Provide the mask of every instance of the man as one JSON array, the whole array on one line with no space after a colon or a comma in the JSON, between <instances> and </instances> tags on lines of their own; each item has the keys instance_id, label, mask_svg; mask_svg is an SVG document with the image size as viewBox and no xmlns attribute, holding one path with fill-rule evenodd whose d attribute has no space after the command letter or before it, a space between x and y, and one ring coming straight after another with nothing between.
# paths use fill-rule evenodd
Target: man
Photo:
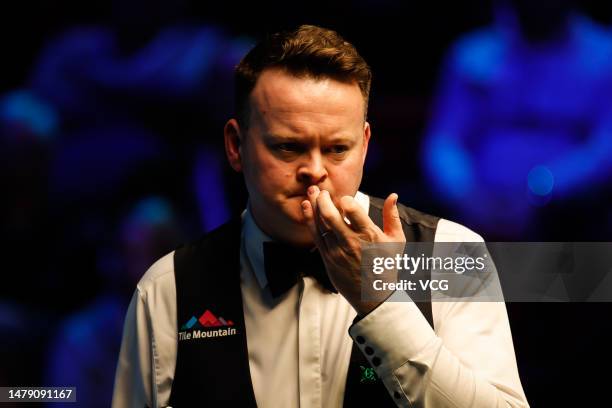
<instances>
[{"instance_id":1,"label":"man","mask_svg":"<svg viewBox=\"0 0 612 408\"><path fill-rule=\"evenodd\" d=\"M236 118L229 120L224 128L227 157L234 170L243 172L250 200L242 217L157 261L142 278L128 310L116 379L113 406L247 406L276 407L403 406L527 406L517 371L511 336L504 303L423 303L362 302L360 290L361 242L446 241L475 241L481 238L465 228L397 204L397 195L392 194L384 201L358 192L371 132L366 117L371 71L352 45L332 31L312 26L303 26L294 31L272 35L249 52L236 69Z\"/></svg>"}]
</instances>

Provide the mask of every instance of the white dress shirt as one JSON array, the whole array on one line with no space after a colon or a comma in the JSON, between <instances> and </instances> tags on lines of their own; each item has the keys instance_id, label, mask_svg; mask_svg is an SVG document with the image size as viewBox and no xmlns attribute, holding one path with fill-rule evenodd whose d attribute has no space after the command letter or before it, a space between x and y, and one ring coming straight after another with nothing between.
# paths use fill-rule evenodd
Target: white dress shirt
<instances>
[{"instance_id":1,"label":"white dress shirt","mask_svg":"<svg viewBox=\"0 0 612 408\"><path fill-rule=\"evenodd\" d=\"M249 212L245 211L243 218L241 257L241 284L250 371L256 401L259 407L341 408L353 340L358 339L359 348L371 347L375 352L367 358L377 357L381 361L376 371L398 406L408 407L414 404L430 407L528 407L519 378L506 310L504 302L432 302L433 329L413 302L386 302L352 326L356 313L342 295L328 292L314 278L305 277L277 301L272 300L263 266L262 243L270 240L257 225ZM176 293L172 253L158 260L140 280L127 312L113 395L113 407L164 407L169 403L177 350ZM441 219L436 230L435 242L483 241L481 237L463 226ZM369 208L369 197L358 192L355 198L367 212Z\"/></svg>"}]
</instances>

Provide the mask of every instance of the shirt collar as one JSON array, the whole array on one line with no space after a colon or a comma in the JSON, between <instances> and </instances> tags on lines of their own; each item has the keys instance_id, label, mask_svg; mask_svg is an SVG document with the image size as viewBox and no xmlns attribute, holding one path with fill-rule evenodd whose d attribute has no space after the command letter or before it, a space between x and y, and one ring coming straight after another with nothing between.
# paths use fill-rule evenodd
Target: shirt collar
<instances>
[{"instance_id":1,"label":"shirt collar","mask_svg":"<svg viewBox=\"0 0 612 408\"><path fill-rule=\"evenodd\" d=\"M259 228L253 218L248 205L243 216L243 228L244 246L247 258L253 270L255 276L259 284L262 289L266 287L268 283L264 267L263 246L263 242L270 241L274 241ZM368 214L369 208L369 196L358 191L354 197L357 202Z\"/></svg>"}]
</instances>

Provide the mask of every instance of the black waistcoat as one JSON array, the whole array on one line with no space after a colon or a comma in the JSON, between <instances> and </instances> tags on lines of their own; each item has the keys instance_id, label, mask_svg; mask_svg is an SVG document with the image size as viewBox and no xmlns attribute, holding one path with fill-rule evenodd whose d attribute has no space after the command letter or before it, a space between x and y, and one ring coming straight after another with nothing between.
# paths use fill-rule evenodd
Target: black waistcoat
<instances>
[{"instance_id":1,"label":"black waistcoat","mask_svg":"<svg viewBox=\"0 0 612 408\"><path fill-rule=\"evenodd\" d=\"M174 259L177 299L178 346L175 373L171 391L170 404L173 408L194 407L257 407L250 375L246 334L240 283L240 252L241 222L238 218L233 220L195 242L176 249ZM347 377L344 400L344 407L395 407L393 400L381 381L363 381L362 370L370 365L355 344L353 347ZM438 219L403 206L399 206L404 233L408 242L433 241ZM382 228L382 200L370 196L369 217ZM433 326L430 302L416 303L429 323Z\"/></svg>"}]
</instances>

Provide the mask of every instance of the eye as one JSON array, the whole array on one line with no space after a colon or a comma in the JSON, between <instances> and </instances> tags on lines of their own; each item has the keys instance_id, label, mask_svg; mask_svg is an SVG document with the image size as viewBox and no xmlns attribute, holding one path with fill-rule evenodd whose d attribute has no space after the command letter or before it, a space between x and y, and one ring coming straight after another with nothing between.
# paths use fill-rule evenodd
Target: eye
<instances>
[{"instance_id":1,"label":"eye","mask_svg":"<svg viewBox=\"0 0 612 408\"><path fill-rule=\"evenodd\" d=\"M298 144L294 143L279 143L274 146L274 149L281 152L293 153L299 151L299 147Z\"/></svg>"},{"instance_id":2,"label":"eye","mask_svg":"<svg viewBox=\"0 0 612 408\"><path fill-rule=\"evenodd\" d=\"M328 152L334 154L342 154L348 151L348 146L344 145L334 145L328 148Z\"/></svg>"}]
</instances>

